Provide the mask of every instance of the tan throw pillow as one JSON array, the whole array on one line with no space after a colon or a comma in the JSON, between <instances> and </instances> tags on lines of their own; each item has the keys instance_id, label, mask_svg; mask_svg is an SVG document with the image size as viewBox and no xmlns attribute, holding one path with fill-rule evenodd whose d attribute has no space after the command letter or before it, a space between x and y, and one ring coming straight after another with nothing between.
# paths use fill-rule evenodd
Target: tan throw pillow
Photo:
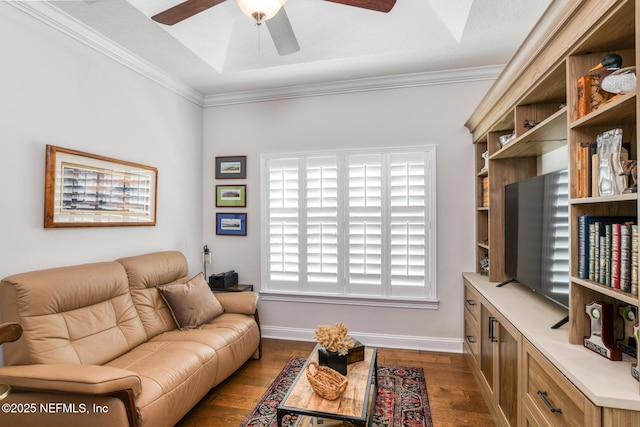
<instances>
[{"instance_id":1,"label":"tan throw pillow","mask_svg":"<svg viewBox=\"0 0 640 427\"><path fill-rule=\"evenodd\" d=\"M157 287L161 296L168 306L177 325L180 330L190 329L195 328L213 319L223 313L224 309L211 290L205 280L203 273L200 273L184 284L177 284L161 285Z\"/></svg>"}]
</instances>

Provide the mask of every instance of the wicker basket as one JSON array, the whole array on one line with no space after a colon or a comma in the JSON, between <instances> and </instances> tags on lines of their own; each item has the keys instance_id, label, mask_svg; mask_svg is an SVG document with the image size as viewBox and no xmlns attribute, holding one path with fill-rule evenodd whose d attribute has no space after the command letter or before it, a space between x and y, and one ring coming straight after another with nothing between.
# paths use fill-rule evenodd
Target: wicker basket
<instances>
[{"instance_id":1,"label":"wicker basket","mask_svg":"<svg viewBox=\"0 0 640 427\"><path fill-rule=\"evenodd\" d=\"M338 372L326 366L320 366L315 362L310 362L307 369L306 374L308 381L315 392L323 398L329 400L335 400L341 397L345 391L348 383L348 379Z\"/></svg>"}]
</instances>

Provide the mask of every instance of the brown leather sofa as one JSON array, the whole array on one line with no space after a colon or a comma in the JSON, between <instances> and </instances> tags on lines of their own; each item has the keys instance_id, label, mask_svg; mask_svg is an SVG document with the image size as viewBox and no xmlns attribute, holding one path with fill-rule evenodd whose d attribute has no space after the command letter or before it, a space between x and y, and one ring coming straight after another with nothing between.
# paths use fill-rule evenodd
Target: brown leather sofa
<instances>
[{"instance_id":1,"label":"brown leather sofa","mask_svg":"<svg viewBox=\"0 0 640 427\"><path fill-rule=\"evenodd\" d=\"M178 329L172 311L158 291L158 285L190 283L186 259L180 252L170 251L123 258L115 261L57 268L14 275L3 279L0 285L0 313L2 322L16 322L23 326L23 335L16 342L2 344L6 366L0 368L0 382L11 385L12 393L1 402L0 425L31 426L173 426L212 388L232 374L250 358L259 358L260 334L257 318L257 294L249 292L215 294L225 312L193 329Z\"/></svg>"}]
</instances>

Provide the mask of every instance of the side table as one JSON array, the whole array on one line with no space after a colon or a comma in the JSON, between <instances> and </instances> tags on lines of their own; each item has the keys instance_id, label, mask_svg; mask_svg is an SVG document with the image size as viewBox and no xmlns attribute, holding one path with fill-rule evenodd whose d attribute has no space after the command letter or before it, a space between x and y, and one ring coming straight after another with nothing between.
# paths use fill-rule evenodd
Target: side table
<instances>
[{"instance_id":1,"label":"side table","mask_svg":"<svg viewBox=\"0 0 640 427\"><path fill-rule=\"evenodd\" d=\"M240 292L253 291L253 285L251 284L236 284L225 288L211 288L212 292L216 293L221 292Z\"/></svg>"}]
</instances>

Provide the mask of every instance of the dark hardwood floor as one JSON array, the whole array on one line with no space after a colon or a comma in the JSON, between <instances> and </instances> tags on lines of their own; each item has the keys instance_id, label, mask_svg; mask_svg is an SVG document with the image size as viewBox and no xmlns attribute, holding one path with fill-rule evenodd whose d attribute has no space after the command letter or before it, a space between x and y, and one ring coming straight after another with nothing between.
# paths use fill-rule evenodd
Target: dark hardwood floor
<instances>
[{"instance_id":1,"label":"dark hardwood floor","mask_svg":"<svg viewBox=\"0 0 640 427\"><path fill-rule=\"evenodd\" d=\"M447 427L468 426L479 427L495 425L463 354L378 348L378 364L414 366L424 368L433 422L435 427ZM238 427L289 359L294 355L307 356L316 343L265 339L262 346L262 358L258 360L250 360L232 376L209 392L181 421L177 426L184 427Z\"/></svg>"}]
</instances>

